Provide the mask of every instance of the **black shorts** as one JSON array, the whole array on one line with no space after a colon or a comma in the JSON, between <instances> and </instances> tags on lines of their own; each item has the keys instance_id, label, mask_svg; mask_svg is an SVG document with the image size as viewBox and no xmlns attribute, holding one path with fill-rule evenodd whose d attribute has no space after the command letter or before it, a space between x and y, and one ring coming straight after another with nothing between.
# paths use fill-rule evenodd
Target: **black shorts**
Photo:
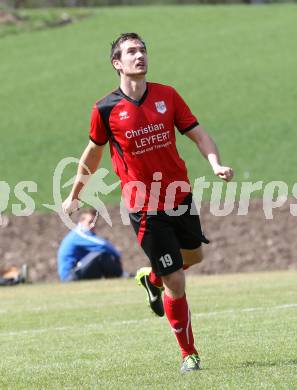
<instances>
[{"instance_id":1,"label":"black shorts","mask_svg":"<svg viewBox=\"0 0 297 390\"><path fill-rule=\"evenodd\" d=\"M140 245L150 260L152 268L156 275L161 276L167 275L183 267L183 261L180 249L195 249L201 246L202 242L208 244L209 242L202 232L199 216L196 211L193 214L192 203L192 195L191 193L186 196L181 205L188 206L186 212L178 216L167 214L171 211L158 211L154 213L146 212L138 212L129 214L132 225L137 235ZM172 211L176 212L177 208Z\"/></svg>"}]
</instances>

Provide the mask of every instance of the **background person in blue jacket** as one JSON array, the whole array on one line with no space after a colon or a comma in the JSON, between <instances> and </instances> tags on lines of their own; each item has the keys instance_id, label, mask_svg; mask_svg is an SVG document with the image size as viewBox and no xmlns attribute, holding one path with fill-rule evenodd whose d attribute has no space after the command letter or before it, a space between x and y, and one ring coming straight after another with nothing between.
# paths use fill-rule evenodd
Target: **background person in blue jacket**
<instances>
[{"instance_id":1,"label":"background person in blue jacket","mask_svg":"<svg viewBox=\"0 0 297 390\"><path fill-rule=\"evenodd\" d=\"M115 247L105 239L98 237L95 233L94 219L96 215L96 211L85 211L80 215L78 224L74 230L69 232L62 241L58 251L58 272L59 276L62 281L69 281L85 279L110 278L120 277L124 275L121 260L121 255Z\"/></svg>"}]
</instances>

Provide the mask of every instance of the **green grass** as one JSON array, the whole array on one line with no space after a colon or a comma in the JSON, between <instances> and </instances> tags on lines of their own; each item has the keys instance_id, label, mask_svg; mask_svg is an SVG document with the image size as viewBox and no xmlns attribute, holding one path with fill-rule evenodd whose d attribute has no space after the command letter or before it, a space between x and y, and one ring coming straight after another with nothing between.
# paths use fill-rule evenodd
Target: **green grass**
<instances>
[{"instance_id":1,"label":"green grass","mask_svg":"<svg viewBox=\"0 0 297 390\"><path fill-rule=\"evenodd\" d=\"M296 308L296 272L279 272L254 274L195 277L189 278L187 295L191 307L193 324L203 363L203 371L185 376L179 375L180 359L177 344L166 320L154 317L144 303L145 293L130 280L119 280L75 283L64 285L59 284L23 286L1 289L0 310L1 314L0 331L1 354L0 373L0 389L171 389L297 389L297 355L295 346L297 341Z\"/></svg>"},{"instance_id":2,"label":"green grass","mask_svg":"<svg viewBox=\"0 0 297 390\"><path fill-rule=\"evenodd\" d=\"M42 203L52 203L52 175L59 160L66 156L79 156L88 139L89 115L93 103L118 85L118 79L108 61L110 41L121 32L134 30L143 35L148 45L150 66L148 79L174 85L183 96L206 129L211 133L221 149L223 162L234 167L238 180L283 180L292 185L296 179L295 167L297 75L296 71L297 53L295 49L297 36L296 23L297 7L291 4L259 7L241 6L192 6L101 8L94 10L96 16L62 28L28 32L0 39L0 86L1 111L0 128L1 142L0 165L0 179L8 182L12 190L10 201L14 201L13 188L20 180L34 180L39 186L33 197L39 209ZM201 176L213 179L211 170L186 137L179 137L179 148L188 165L191 179ZM107 149L102 165L111 169L109 154ZM107 200L114 202L118 200L118 194L112 194ZM113 174L108 180L116 180ZM75 171L69 170L68 177Z\"/></svg>"}]
</instances>

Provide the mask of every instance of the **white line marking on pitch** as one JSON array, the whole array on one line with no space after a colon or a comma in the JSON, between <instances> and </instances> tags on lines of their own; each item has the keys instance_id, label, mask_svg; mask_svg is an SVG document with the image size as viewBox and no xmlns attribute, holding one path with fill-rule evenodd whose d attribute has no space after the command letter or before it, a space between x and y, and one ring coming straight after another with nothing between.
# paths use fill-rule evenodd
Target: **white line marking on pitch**
<instances>
[{"instance_id":1,"label":"white line marking on pitch","mask_svg":"<svg viewBox=\"0 0 297 390\"><path fill-rule=\"evenodd\" d=\"M236 314L244 312L269 311L281 310L284 309L297 308L297 304L283 304L285 305L281 305L270 307L254 307L239 309L230 309L223 311L206 312L202 313L193 313L192 316L197 317L202 317L215 316L229 314Z\"/></svg>"},{"instance_id":2,"label":"white line marking on pitch","mask_svg":"<svg viewBox=\"0 0 297 390\"><path fill-rule=\"evenodd\" d=\"M192 313L192 317L207 317L224 315L229 314L239 314L245 312L255 312L274 311L286 309L297 309L297 303L295 304L286 304L269 307L254 307L239 309L232 309L220 311L207 312L197 313ZM156 318L152 317L148 318L139 319L115 321L109 321L87 324L84 326L80 325L81 330L83 331L87 329L94 329L96 330L103 329L107 326L111 326L136 325L141 324L145 322L150 322L160 320ZM54 327L24 330L5 332L0 332L0 337L14 336L23 335L30 335L46 333L50 331L68 331L77 328L77 326L67 326L63 327Z\"/></svg>"}]
</instances>

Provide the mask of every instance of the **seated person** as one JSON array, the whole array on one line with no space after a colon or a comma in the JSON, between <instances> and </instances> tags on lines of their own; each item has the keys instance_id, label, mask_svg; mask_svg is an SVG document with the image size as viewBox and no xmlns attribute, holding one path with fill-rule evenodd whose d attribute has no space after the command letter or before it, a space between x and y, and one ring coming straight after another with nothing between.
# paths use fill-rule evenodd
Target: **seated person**
<instances>
[{"instance_id":1,"label":"seated person","mask_svg":"<svg viewBox=\"0 0 297 390\"><path fill-rule=\"evenodd\" d=\"M59 276L62 281L70 281L84 279L111 278L123 276L123 270L121 262L121 255L113 245L106 240L96 236L95 232L94 219L96 216L96 210L82 212L79 218L79 222L75 229L67 234L61 243L58 252L58 272Z\"/></svg>"}]
</instances>

